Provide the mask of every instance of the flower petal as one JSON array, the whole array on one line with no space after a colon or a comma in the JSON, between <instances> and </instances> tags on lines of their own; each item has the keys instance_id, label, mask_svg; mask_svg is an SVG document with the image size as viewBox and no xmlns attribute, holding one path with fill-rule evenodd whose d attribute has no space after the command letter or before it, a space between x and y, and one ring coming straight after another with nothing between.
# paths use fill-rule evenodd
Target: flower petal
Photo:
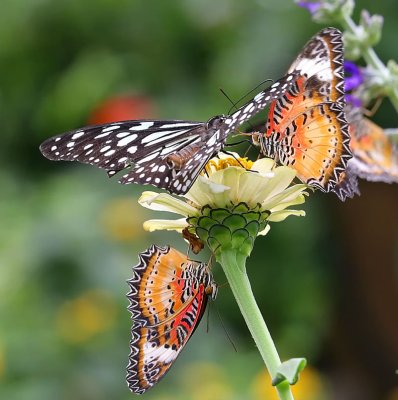
<instances>
[{"instance_id":1,"label":"flower petal","mask_svg":"<svg viewBox=\"0 0 398 400\"><path fill-rule=\"evenodd\" d=\"M279 211L272 213L268 219L269 222L279 222L284 221L287 217L291 215L300 216L305 216L305 211L301 210L281 210L283 211Z\"/></svg>"},{"instance_id":2,"label":"flower petal","mask_svg":"<svg viewBox=\"0 0 398 400\"><path fill-rule=\"evenodd\" d=\"M143 225L144 229L145 230L151 232L158 230L177 230L175 231L181 232L184 228L188 226L188 224L185 218L181 218L181 219L174 220L170 220L156 219L145 221Z\"/></svg>"},{"instance_id":3,"label":"flower petal","mask_svg":"<svg viewBox=\"0 0 398 400\"><path fill-rule=\"evenodd\" d=\"M295 202L296 198L300 197L307 188L307 186L303 184L298 184L290 187L286 189L282 192L263 202L262 204L262 208L272 211L278 211L284 209L290 205L301 204L305 201Z\"/></svg>"},{"instance_id":4,"label":"flower petal","mask_svg":"<svg viewBox=\"0 0 398 400\"><path fill-rule=\"evenodd\" d=\"M259 190L258 196L260 196L263 202L282 192L290 185L296 174L295 169L288 167L282 166L274 169L275 174L274 178L270 179L266 186L260 191Z\"/></svg>"},{"instance_id":5,"label":"flower petal","mask_svg":"<svg viewBox=\"0 0 398 400\"><path fill-rule=\"evenodd\" d=\"M143 192L138 201L141 206L154 210L161 211L166 211L178 214L185 216L190 216L195 215L199 212L196 208L184 201L169 195L165 193L159 193L148 191Z\"/></svg>"},{"instance_id":6,"label":"flower petal","mask_svg":"<svg viewBox=\"0 0 398 400\"><path fill-rule=\"evenodd\" d=\"M271 227L268 223L265 228L262 231L258 232L258 235L264 236L270 231Z\"/></svg>"}]
</instances>

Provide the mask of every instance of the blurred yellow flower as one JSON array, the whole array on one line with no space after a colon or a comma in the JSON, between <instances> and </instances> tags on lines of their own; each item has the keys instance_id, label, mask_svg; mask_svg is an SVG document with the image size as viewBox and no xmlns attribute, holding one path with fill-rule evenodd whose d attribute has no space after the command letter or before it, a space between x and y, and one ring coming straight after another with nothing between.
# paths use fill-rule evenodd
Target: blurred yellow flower
<instances>
[{"instance_id":1,"label":"blurred yellow flower","mask_svg":"<svg viewBox=\"0 0 398 400\"><path fill-rule=\"evenodd\" d=\"M300 378L296 385L291 386L292 392L295 400L320 400L327 399L324 392L325 388L323 387L322 380L320 373L313 368L308 366L300 373ZM271 380L268 371L264 370L255 377L252 385L253 399L256 400L280 400L275 389L271 384Z\"/></svg>"},{"instance_id":2,"label":"blurred yellow flower","mask_svg":"<svg viewBox=\"0 0 398 400\"><path fill-rule=\"evenodd\" d=\"M185 367L181 381L185 385L187 386L186 390L190 395L190 400L229 400L234 396L231 387L230 387L222 369L216 364L208 362L202 362L200 363L193 363ZM198 390L193 390L191 389L197 385Z\"/></svg>"},{"instance_id":3,"label":"blurred yellow flower","mask_svg":"<svg viewBox=\"0 0 398 400\"><path fill-rule=\"evenodd\" d=\"M102 290L91 290L84 293L80 296L63 304L58 311L56 317L56 327L60 336L70 343L80 343L89 340L94 336L104 331L114 325L116 316L117 308L111 294Z\"/></svg>"},{"instance_id":4,"label":"blurred yellow flower","mask_svg":"<svg viewBox=\"0 0 398 400\"><path fill-rule=\"evenodd\" d=\"M398 400L398 386L396 387L390 391L386 399L387 400Z\"/></svg>"},{"instance_id":5,"label":"blurred yellow flower","mask_svg":"<svg viewBox=\"0 0 398 400\"><path fill-rule=\"evenodd\" d=\"M102 211L100 221L105 233L113 240L122 241L128 241L142 235L142 224L145 219L145 214L142 209L137 207L137 203L129 198L120 198L118 199L114 199L107 204Z\"/></svg>"}]
</instances>

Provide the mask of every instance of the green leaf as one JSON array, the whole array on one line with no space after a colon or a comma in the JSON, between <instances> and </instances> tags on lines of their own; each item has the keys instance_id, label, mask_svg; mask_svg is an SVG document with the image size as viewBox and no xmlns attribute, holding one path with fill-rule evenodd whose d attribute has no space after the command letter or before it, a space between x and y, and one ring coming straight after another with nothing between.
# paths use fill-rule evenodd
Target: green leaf
<instances>
[{"instance_id":1,"label":"green leaf","mask_svg":"<svg viewBox=\"0 0 398 400\"><path fill-rule=\"evenodd\" d=\"M298 381L299 377L299 373L306 367L307 362L305 358L293 358L284 362L279 366L276 374L272 381L272 385L275 386L282 382L286 380L288 381L290 385L294 385Z\"/></svg>"}]
</instances>

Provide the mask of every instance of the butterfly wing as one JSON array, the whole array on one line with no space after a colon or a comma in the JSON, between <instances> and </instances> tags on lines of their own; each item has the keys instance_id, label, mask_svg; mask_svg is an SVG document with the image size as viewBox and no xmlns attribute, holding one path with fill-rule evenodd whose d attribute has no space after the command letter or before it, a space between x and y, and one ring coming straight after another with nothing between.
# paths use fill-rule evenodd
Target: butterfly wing
<instances>
[{"instance_id":1,"label":"butterfly wing","mask_svg":"<svg viewBox=\"0 0 398 400\"><path fill-rule=\"evenodd\" d=\"M140 263L133 269L134 275L128 282L131 290L128 294L130 304L129 309L133 317L132 338L130 345L131 350L127 370L127 380L130 390L136 393L143 393L159 381L167 372L187 342L198 325L203 314L209 294L214 298L216 294L216 288L212 277L205 264L188 261L186 256L169 247L158 247L154 245L146 251L140 254Z\"/></svg>"},{"instance_id":2,"label":"butterfly wing","mask_svg":"<svg viewBox=\"0 0 398 400\"><path fill-rule=\"evenodd\" d=\"M294 82L295 74L288 74L284 78L258 94L250 101L229 116L217 116L210 119L207 123L188 121L160 121L156 120L124 121L78 129L51 138L45 141L40 147L42 154L50 160L78 161L84 163L95 165L100 168L107 170L109 176L113 176L118 172L131 167L118 181L123 184L136 183L163 188L175 194L183 194L187 192L209 159L222 149L229 134L255 114L269 105L271 101L280 97Z\"/></svg>"},{"instance_id":3,"label":"butterfly wing","mask_svg":"<svg viewBox=\"0 0 398 400\"><path fill-rule=\"evenodd\" d=\"M350 137L344 111L345 102L344 97L343 45L341 34L336 28L328 28L323 30L309 41L290 68L288 72L298 74L295 84L282 96L271 104L266 129L265 135L259 137L262 150L265 155L277 158L282 164L295 167L299 179L326 192L333 191L342 199L353 196L355 191L347 182L342 186L347 162L352 157L349 145Z\"/></svg>"},{"instance_id":4,"label":"butterfly wing","mask_svg":"<svg viewBox=\"0 0 398 400\"><path fill-rule=\"evenodd\" d=\"M349 161L349 165L353 172L361 178L370 181L379 181L389 183L398 183L398 150L386 134L383 129L368 119L361 116L360 118L350 123L350 131L352 135L351 143L351 147L353 154L353 158Z\"/></svg>"},{"instance_id":5,"label":"butterfly wing","mask_svg":"<svg viewBox=\"0 0 398 400\"><path fill-rule=\"evenodd\" d=\"M190 121L168 121L143 120L139 121L125 121L103 125L87 127L50 138L41 145L40 149L44 156L52 160L78 161L96 166L107 170L109 177L124 169L134 165L130 171L121 177L120 182L126 184L130 183L151 184L179 193L178 189L173 189L173 181L179 171L171 166L167 157L184 148L198 148L206 145L202 139L206 124Z\"/></svg>"}]
</instances>

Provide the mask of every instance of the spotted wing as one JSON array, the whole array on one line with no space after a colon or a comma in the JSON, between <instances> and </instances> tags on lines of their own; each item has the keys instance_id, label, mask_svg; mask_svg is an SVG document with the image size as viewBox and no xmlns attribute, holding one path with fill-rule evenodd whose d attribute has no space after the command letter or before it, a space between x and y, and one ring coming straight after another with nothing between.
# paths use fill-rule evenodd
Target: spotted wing
<instances>
[{"instance_id":1,"label":"spotted wing","mask_svg":"<svg viewBox=\"0 0 398 400\"><path fill-rule=\"evenodd\" d=\"M126 184L131 183L150 184L176 192L171 186L174 178L179 172L168 163L168 156L184 148L196 148L207 145L202 141L205 130L205 124L191 121L168 121L142 120L140 121L125 121L83 128L50 138L41 145L40 149L44 156L52 160L79 161L83 163L91 164L107 170L109 177L124 169L133 166L131 170L120 178L120 182Z\"/></svg>"},{"instance_id":2,"label":"spotted wing","mask_svg":"<svg viewBox=\"0 0 398 400\"><path fill-rule=\"evenodd\" d=\"M79 161L83 163L91 164L107 170L109 177L122 170L131 167L119 180L123 184L136 183L153 185L176 194L183 194L187 192L209 159L222 149L229 134L235 131L237 127L278 98L294 83L295 74L288 74L284 78L258 94L250 101L229 116L217 116L212 118L206 123L187 121L159 121L155 120L125 121L83 128L50 138L43 143L40 147L42 154L51 160Z\"/></svg>"},{"instance_id":3,"label":"spotted wing","mask_svg":"<svg viewBox=\"0 0 398 400\"><path fill-rule=\"evenodd\" d=\"M355 174L364 179L371 181L379 181L389 183L398 183L398 149L386 134L383 129L367 118L361 117L360 119L350 123L350 131L352 136L351 143L351 148L353 153L353 157L348 164Z\"/></svg>"},{"instance_id":4,"label":"spotted wing","mask_svg":"<svg viewBox=\"0 0 398 400\"><path fill-rule=\"evenodd\" d=\"M345 103L344 92L343 46L341 33L334 28L326 28L311 39L307 44L289 69L289 73L295 73L300 76L295 80L295 85L282 96L271 104L267 122L265 135L260 137L261 146L265 155L277 158L282 164L291 166L297 170L297 176L304 182L312 185L326 192L333 191L343 200L347 197L352 197L357 190L348 183L345 173L348 160L352 157L349 145L350 137L344 110ZM317 147L312 149L313 144Z\"/></svg>"},{"instance_id":5,"label":"spotted wing","mask_svg":"<svg viewBox=\"0 0 398 400\"><path fill-rule=\"evenodd\" d=\"M186 256L169 247L158 247L154 245L140 255L140 263L133 268L133 278L129 281L130 291L127 296L130 302L129 309L132 315L133 322L129 361L127 368L127 382L131 391L141 394L158 382L167 372L189 339L201 320L209 295L215 297L216 289L213 279L205 264L188 261Z\"/></svg>"}]
</instances>

